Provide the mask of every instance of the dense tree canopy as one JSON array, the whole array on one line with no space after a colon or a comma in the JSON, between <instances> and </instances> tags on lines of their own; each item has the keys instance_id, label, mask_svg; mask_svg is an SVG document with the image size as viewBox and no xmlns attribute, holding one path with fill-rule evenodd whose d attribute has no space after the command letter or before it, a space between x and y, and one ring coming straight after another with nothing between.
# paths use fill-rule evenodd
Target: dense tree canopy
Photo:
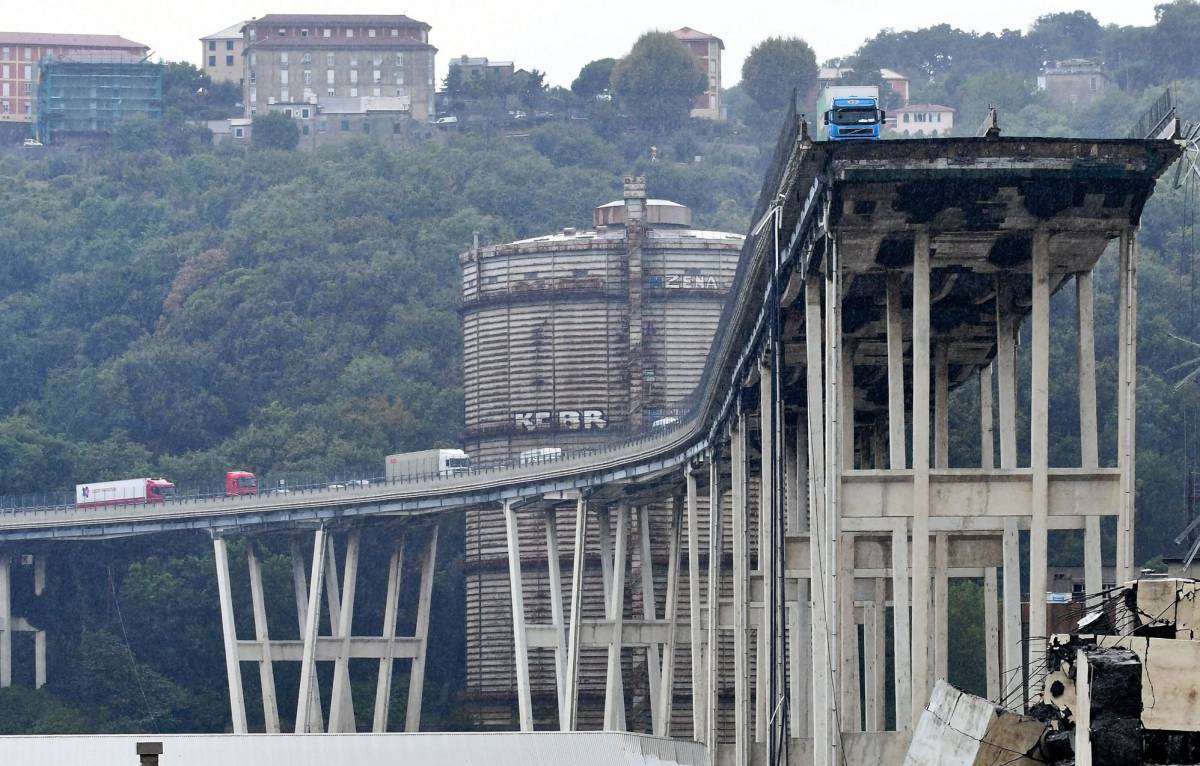
<instances>
[{"instance_id":1,"label":"dense tree canopy","mask_svg":"<svg viewBox=\"0 0 1200 766\"><path fill-rule=\"evenodd\" d=\"M616 64L616 59L610 58L604 58L589 62L582 69L571 85L571 91L580 98L589 99L607 91L610 87L613 68Z\"/></svg>"},{"instance_id":2,"label":"dense tree canopy","mask_svg":"<svg viewBox=\"0 0 1200 766\"><path fill-rule=\"evenodd\" d=\"M742 86L763 112L774 113L784 110L794 91L802 100L816 83L817 67L814 51L806 42L798 38L771 37L761 42L754 47L742 65Z\"/></svg>"},{"instance_id":3,"label":"dense tree canopy","mask_svg":"<svg viewBox=\"0 0 1200 766\"><path fill-rule=\"evenodd\" d=\"M295 120L281 112L272 112L262 115L256 115L252 121L252 144L255 148L264 149L291 150L296 148L300 138L300 130Z\"/></svg>"},{"instance_id":4,"label":"dense tree canopy","mask_svg":"<svg viewBox=\"0 0 1200 766\"><path fill-rule=\"evenodd\" d=\"M681 42L668 33L650 32L641 36L628 54L617 63L612 72L612 86L622 106L641 127L651 130L666 131L678 128L687 118L697 96L704 92L707 82L707 78L698 61Z\"/></svg>"}]
</instances>

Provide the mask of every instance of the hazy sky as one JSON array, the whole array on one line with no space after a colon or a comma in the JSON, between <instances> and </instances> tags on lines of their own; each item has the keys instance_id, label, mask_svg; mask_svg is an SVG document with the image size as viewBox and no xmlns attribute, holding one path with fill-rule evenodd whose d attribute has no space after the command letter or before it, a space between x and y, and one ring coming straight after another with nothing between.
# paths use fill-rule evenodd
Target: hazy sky
<instances>
[{"instance_id":1,"label":"hazy sky","mask_svg":"<svg viewBox=\"0 0 1200 766\"><path fill-rule=\"evenodd\" d=\"M977 32L1027 28L1039 14L1085 7L1103 23L1147 25L1153 23L1153 5L1162 0L1005 0L998 2L951 0L810 0L806 2L751 0L688 2L681 0L431 0L249 0L42 0L4 3L3 31L116 33L150 46L162 59L201 62L199 38L243 20L273 12L320 13L403 13L432 25L430 40L438 49L439 82L450 58L463 54L515 61L518 67L543 69L552 84L567 85L589 60L623 55L640 33L652 29L670 30L687 25L724 39L724 84L731 85L740 77L741 62L754 44L770 35L801 36L815 48L819 60L850 53L881 28L910 29L944 22Z\"/></svg>"}]
</instances>

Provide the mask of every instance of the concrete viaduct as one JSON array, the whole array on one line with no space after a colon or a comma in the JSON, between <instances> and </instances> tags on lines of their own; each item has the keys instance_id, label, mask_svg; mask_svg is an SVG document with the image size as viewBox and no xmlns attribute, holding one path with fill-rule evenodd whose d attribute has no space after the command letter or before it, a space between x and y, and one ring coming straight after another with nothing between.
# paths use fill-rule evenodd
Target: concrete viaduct
<instances>
[{"instance_id":1,"label":"concrete viaduct","mask_svg":"<svg viewBox=\"0 0 1200 766\"><path fill-rule=\"evenodd\" d=\"M301 732L385 730L393 663L411 662L407 731L418 731L438 519L473 507L505 515L519 728L626 730L628 704L649 708L649 734L704 743L710 763L898 763L935 680L947 678L949 579L978 576L984 583L987 684L991 699L1019 707L1037 679L1028 654L1048 632L1044 608L1028 609L1028 642L1022 638L1022 590L1036 608L1047 589L1047 540L1051 529L1082 535L1088 592L1101 590L1101 524L1114 525L1117 580L1133 578L1138 224L1156 179L1181 152L1177 141L986 137L831 144L812 141L794 113L779 141L690 418L609 450L427 482L150 507L27 510L0 514L0 683L11 683L11 634L23 625L11 612L9 567L25 541L84 540L202 528L215 546L233 731L247 731L241 664L258 667L267 731L279 731L282 705ZM1063 288L1075 292L1080 459L1075 465L1049 465L1049 396L1051 332L1050 296ZM1103 257L1119 269L1116 465L1100 464L1092 273ZM383 631L373 636L352 635L360 539L377 530L395 534ZM950 426L957 387L977 388L979 464L950 465ZM292 594L265 594L255 540L270 533L291 535L295 586ZM231 537L250 538L246 547L254 615L253 638L235 627L227 544ZM355 715L346 668L351 658L378 660L380 672L372 718ZM421 560L415 635L395 635L404 556ZM265 610L280 596L297 601L299 641L269 637ZM535 713L531 657L551 658L553 711ZM277 699L272 669L283 661L302 665L299 699ZM545 544L548 589L531 589L519 550ZM675 503L670 527L652 529L640 508L665 501ZM1019 380L1016 343L1025 322L1031 339L1029 380ZM334 662L333 688L323 699L314 672L318 662ZM548 598L549 623L527 618L527 601ZM1028 388L1027 429L1018 427L1018 386ZM595 717L580 703L589 688L601 696ZM327 610L332 635L319 635L322 610Z\"/></svg>"}]
</instances>

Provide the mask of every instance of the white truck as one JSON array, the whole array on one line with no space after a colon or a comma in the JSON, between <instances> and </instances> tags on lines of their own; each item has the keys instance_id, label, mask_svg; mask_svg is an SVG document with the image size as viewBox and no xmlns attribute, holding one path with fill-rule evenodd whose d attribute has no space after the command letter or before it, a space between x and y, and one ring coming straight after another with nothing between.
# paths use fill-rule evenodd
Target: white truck
<instances>
[{"instance_id":1,"label":"white truck","mask_svg":"<svg viewBox=\"0 0 1200 766\"><path fill-rule=\"evenodd\" d=\"M435 476L445 478L464 473L470 470L471 464L469 456L462 449L431 449L427 450L387 455L385 463L385 476L388 481L401 481L407 479L416 479Z\"/></svg>"},{"instance_id":2,"label":"white truck","mask_svg":"<svg viewBox=\"0 0 1200 766\"><path fill-rule=\"evenodd\" d=\"M173 483L164 479L137 478L116 481L88 483L76 485L76 506L81 508L117 505L162 503L174 498L176 489Z\"/></svg>"}]
</instances>

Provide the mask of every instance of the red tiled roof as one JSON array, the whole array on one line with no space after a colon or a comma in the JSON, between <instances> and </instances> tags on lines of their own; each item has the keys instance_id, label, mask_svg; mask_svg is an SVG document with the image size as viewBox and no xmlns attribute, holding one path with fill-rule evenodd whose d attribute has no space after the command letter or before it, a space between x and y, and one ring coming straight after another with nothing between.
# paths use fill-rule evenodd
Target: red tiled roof
<instances>
[{"instance_id":1,"label":"red tiled roof","mask_svg":"<svg viewBox=\"0 0 1200 766\"><path fill-rule=\"evenodd\" d=\"M679 40L688 41L701 41L716 40L721 48L724 48L723 41L717 37L686 26L670 33Z\"/></svg>"},{"instance_id":2,"label":"red tiled roof","mask_svg":"<svg viewBox=\"0 0 1200 766\"><path fill-rule=\"evenodd\" d=\"M909 105L892 110L891 113L902 112L927 111L933 111L952 112L957 111L952 107L934 104L909 104Z\"/></svg>"},{"instance_id":3,"label":"red tiled roof","mask_svg":"<svg viewBox=\"0 0 1200 766\"><path fill-rule=\"evenodd\" d=\"M417 26L427 30L432 28L427 23L415 20L404 15L320 14L269 14L246 23L256 25L276 25L303 24L338 26L368 26L372 25Z\"/></svg>"},{"instance_id":4,"label":"red tiled roof","mask_svg":"<svg viewBox=\"0 0 1200 766\"><path fill-rule=\"evenodd\" d=\"M377 49L387 50L401 48L407 50L437 50L434 46L412 38L383 36L374 38L360 37L349 38L339 37L324 38L319 36L301 37L286 36L282 37L272 36L259 39L249 44L248 49L285 49L289 50L306 49L317 50L331 48L356 49L364 50Z\"/></svg>"},{"instance_id":5,"label":"red tiled roof","mask_svg":"<svg viewBox=\"0 0 1200 766\"><path fill-rule=\"evenodd\" d=\"M96 48L111 50L133 49L142 50L149 50L148 46L129 40L118 35L102 35L14 32L0 32L0 42L13 45L61 46L65 47Z\"/></svg>"}]
</instances>

